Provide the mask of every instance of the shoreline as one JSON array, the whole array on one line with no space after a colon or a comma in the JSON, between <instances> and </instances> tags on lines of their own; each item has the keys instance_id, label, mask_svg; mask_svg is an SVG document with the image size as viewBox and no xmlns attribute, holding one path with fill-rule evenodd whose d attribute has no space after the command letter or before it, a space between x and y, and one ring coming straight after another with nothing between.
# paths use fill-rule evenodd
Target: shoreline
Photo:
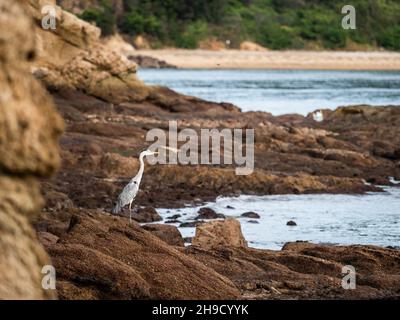
<instances>
[{"instance_id":1,"label":"shoreline","mask_svg":"<svg viewBox=\"0 0 400 320\"><path fill-rule=\"evenodd\" d=\"M248 69L303 70L320 70L389 71L400 71L400 52L378 51L365 52L361 51L295 51L291 50L285 51L259 51L225 50L215 51L198 49L194 50L180 49L161 49L157 50L137 50L134 54L146 56L165 61L167 63L175 66L179 69Z\"/></svg>"}]
</instances>

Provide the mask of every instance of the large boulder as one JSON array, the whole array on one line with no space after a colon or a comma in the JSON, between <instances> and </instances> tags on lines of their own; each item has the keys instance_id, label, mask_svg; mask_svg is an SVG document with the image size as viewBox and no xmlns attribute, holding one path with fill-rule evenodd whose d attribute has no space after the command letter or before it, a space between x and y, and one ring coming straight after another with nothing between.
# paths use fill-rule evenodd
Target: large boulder
<instances>
[{"instance_id":1,"label":"large boulder","mask_svg":"<svg viewBox=\"0 0 400 320\"><path fill-rule=\"evenodd\" d=\"M177 227L171 225L161 224L149 224L142 227L145 230L150 232L162 240L171 245L175 246L179 246L183 247L184 245L184 241L181 234L177 228Z\"/></svg>"},{"instance_id":2,"label":"large boulder","mask_svg":"<svg viewBox=\"0 0 400 320\"><path fill-rule=\"evenodd\" d=\"M57 139L63 129L63 122L56 112L50 99L41 86L29 73L29 64L36 56L35 38L32 34L33 23L17 1L3 0L0 4L0 163L1 170L0 175L0 299L42 299L55 297L55 290L45 290L42 286L42 267L52 264L38 241L30 222L44 204L40 192L39 179L53 174L59 165L59 160Z\"/></svg>"},{"instance_id":3,"label":"large boulder","mask_svg":"<svg viewBox=\"0 0 400 320\"><path fill-rule=\"evenodd\" d=\"M228 247L247 247L247 243L243 236L240 224L238 220L231 218L229 218L222 221L218 220L205 223L197 227L195 236L192 242L192 245L201 247L202 248L211 248L223 246Z\"/></svg>"}]
</instances>

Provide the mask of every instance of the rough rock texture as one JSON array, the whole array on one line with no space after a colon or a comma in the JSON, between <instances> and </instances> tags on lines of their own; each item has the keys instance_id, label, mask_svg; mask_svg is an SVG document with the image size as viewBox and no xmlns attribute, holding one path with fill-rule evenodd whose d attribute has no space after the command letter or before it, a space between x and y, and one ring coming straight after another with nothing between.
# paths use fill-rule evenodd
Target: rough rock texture
<instances>
[{"instance_id":1,"label":"rough rock texture","mask_svg":"<svg viewBox=\"0 0 400 320\"><path fill-rule=\"evenodd\" d=\"M399 298L400 286L400 251L369 246L331 246L319 245L303 242L286 244L281 251L251 249L243 246L221 245L206 248L195 245L184 248L169 245L135 223L131 224L125 218L109 216L97 210L81 210L74 209L58 211L51 214L43 213L37 224L41 240L50 254L57 269L59 297L63 299L173 299L177 298L192 299L299 299L360 299ZM346 265L353 265L357 271L356 290L343 290L341 283L343 276L342 267ZM220 230L214 229L213 232L220 235Z\"/></svg>"},{"instance_id":2,"label":"rough rock texture","mask_svg":"<svg viewBox=\"0 0 400 320\"><path fill-rule=\"evenodd\" d=\"M128 220L123 218L108 216L101 212L75 209L58 214L48 215L44 214L37 224L37 228L42 232L55 233L59 238L56 244L48 241L44 242L57 270L57 285L59 297L63 299L233 299L238 298L239 292L231 281L215 272L196 260L177 250L135 223L129 224Z\"/></svg>"},{"instance_id":3,"label":"rough rock texture","mask_svg":"<svg viewBox=\"0 0 400 320\"><path fill-rule=\"evenodd\" d=\"M121 55L128 57L129 55L134 54L135 49L132 45L125 41L123 37L119 34L118 33L111 36L106 37L101 40L109 49L116 52Z\"/></svg>"},{"instance_id":4,"label":"rough rock texture","mask_svg":"<svg viewBox=\"0 0 400 320\"><path fill-rule=\"evenodd\" d=\"M182 236L177 228L174 226L163 224L151 224L147 225L144 225L142 228L147 231L151 232L151 233L167 243L174 246L179 246L183 247L184 246L184 242Z\"/></svg>"},{"instance_id":5,"label":"rough rock texture","mask_svg":"<svg viewBox=\"0 0 400 320\"><path fill-rule=\"evenodd\" d=\"M29 33L34 25L17 1L3 0L0 4L0 168L0 299L32 299L55 298L55 292L51 290L43 290L41 285L42 277L41 271L43 266L51 263L38 241L35 233L30 224L30 220L40 209L43 203L40 193L39 177L48 177L58 168L59 160L57 139L62 129L62 120L55 112L51 101L45 91L29 74L29 62L36 55L34 39Z\"/></svg>"},{"instance_id":6,"label":"rough rock texture","mask_svg":"<svg viewBox=\"0 0 400 320\"><path fill-rule=\"evenodd\" d=\"M136 64L130 61L126 58L102 45L96 45L77 55L66 63L53 69L42 69L35 74L47 84L55 89L68 88L78 89L86 93L100 98L107 101L119 103L134 100L144 100L148 95L148 89L136 76Z\"/></svg>"},{"instance_id":7,"label":"rough rock texture","mask_svg":"<svg viewBox=\"0 0 400 320\"><path fill-rule=\"evenodd\" d=\"M138 54L133 54L135 55L130 55L129 54L128 59L135 62L136 64L142 68L153 68L157 69L166 68L176 68L176 66L169 64L163 60L161 60L151 57Z\"/></svg>"},{"instance_id":8,"label":"rough rock texture","mask_svg":"<svg viewBox=\"0 0 400 320\"><path fill-rule=\"evenodd\" d=\"M67 62L77 54L88 48L93 44L98 42L101 34L100 29L87 22L83 21L72 14L55 5L55 0L20 0L25 6L30 15L34 18L36 25L35 31L37 40L37 53L40 63L59 65ZM56 30L45 30L41 28L41 23L42 19L46 14L42 13L42 8L47 5L51 5L56 11Z\"/></svg>"},{"instance_id":9,"label":"rough rock texture","mask_svg":"<svg viewBox=\"0 0 400 320\"><path fill-rule=\"evenodd\" d=\"M144 208L140 208L132 215L132 219L140 223L146 223L160 221L163 219L161 217L154 208L150 207L146 207Z\"/></svg>"},{"instance_id":10,"label":"rough rock texture","mask_svg":"<svg viewBox=\"0 0 400 320\"><path fill-rule=\"evenodd\" d=\"M192 241L192 245L207 249L223 246L228 247L247 247L247 243L242 234L240 224L238 220L231 218L229 218L222 221L213 221L205 223L197 227L195 236Z\"/></svg>"},{"instance_id":11,"label":"rough rock texture","mask_svg":"<svg viewBox=\"0 0 400 320\"><path fill-rule=\"evenodd\" d=\"M280 251L260 250L248 248L222 248L210 250L192 246L185 249L186 253L204 263L209 267L228 278L240 289L242 298L249 299L365 299L400 298L400 251L370 246L328 246L305 243L289 243ZM356 271L356 290L345 290L342 286L342 267L346 265L352 265Z\"/></svg>"},{"instance_id":12,"label":"rough rock texture","mask_svg":"<svg viewBox=\"0 0 400 320\"><path fill-rule=\"evenodd\" d=\"M195 218L198 219L214 219L218 218L218 215L213 209L205 207L203 208L201 208L198 212L199 215Z\"/></svg>"}]
</instances>

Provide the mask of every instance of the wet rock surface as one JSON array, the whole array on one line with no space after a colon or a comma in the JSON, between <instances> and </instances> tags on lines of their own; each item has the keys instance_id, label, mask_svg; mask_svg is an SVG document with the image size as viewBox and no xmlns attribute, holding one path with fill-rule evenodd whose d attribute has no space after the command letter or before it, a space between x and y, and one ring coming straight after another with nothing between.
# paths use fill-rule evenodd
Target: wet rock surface
<instances>
[{"instance_id":1,"label":"wet rock surface","mask_svg":"<svg viewBox=\"0 0 400 320\"><path fill-rule=\"evenodd\" d=\"M198 217L197 215L196 220L209 219L216 219L220 217L218 213L213 210L213 209L205 207L206 208L201 208L198 212Z\"/></svg>"},{"instance_id":2,"label":"wet rock surface","mask_svg":"<svg viewBox=\"0 0 400 320\"><path fill-rule=\"evenodd\" d=\"M246 212L242 214L241 213L241 217L245 217L255 219L259 219L260 217L260 215L258 213L254 212Z\"/></svg>"}]
</instances>

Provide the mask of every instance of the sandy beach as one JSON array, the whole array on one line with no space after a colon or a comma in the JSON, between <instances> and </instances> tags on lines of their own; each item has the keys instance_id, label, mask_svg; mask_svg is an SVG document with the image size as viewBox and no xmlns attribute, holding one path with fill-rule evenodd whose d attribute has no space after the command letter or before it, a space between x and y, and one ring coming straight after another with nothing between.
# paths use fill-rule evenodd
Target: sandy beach
<instances>
[{"instance_id":1,"label":"sandy beach","mask_svg":"<svg viewBox=\"0 0 400 320\"><path fill-rule=\"evenodd\" d=\"M251 51L229 50L214 51L204 50L162 49L160 50L143 50L137 51L137 54L149 56L165 61L180 68L200 69L198 68L215 69L298 69L323 70L400 70L400 53L383 51L365 52L323 51Z\"/></svg>"}]
</instances>

